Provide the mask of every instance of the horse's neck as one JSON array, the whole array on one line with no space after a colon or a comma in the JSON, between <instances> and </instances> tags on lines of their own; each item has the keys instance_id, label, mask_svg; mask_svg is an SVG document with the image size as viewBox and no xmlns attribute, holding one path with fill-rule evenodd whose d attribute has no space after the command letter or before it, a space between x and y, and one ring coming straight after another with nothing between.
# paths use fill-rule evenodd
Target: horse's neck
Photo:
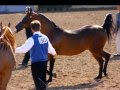
<instances>
[{"instance_id":1,"label":"horse's neck","mask_svg":"<svg viewBox=\"0 0 120 90\"><path fill-rule=\"evenodd\" d=\"M46 35L50 38L55 37L53 36L57 34L57 32L61 32L58 30L61 30L55 23L46 18L44 21L44 19L42 20L38 20L41 21L41 32Z\"/></svg>"},{"instance_id":2,"label":"horse's neck","mask_svg":"<svg viewBox=\"0 0 120 90\"><path fill-rule=\"evenodd\" d=\"M55 39L57 37L61 37L61 36L63 33L63 29L58 27L55 27L52 31L51 29L50 35L52 36L49 36L53 38L51 39Z\"/></svg>"},{"instance_id":3,"label":"horse's neck","mask_svg":"<svg viewBox=\"0 0 120 90\"><path fill-rule=\"evenodd\" d=\"M40 14L42 16L39 18L39 20L41 22L41 31L43 34L47 35L51 42L55 37L60 36L63 33L63 29L62 28L59 28L59 26L57 26L54 22L50 20L49 18L46 17L47 17L41 14ZM41 17L43 17L41 18Z\"/></svg>"},{"instance_id":4,"label":"horse's neck","mask_svg":"<svg viewBox=\"0 0 120 90\"><path fill-rule=\"evenodd\" d=\"M15 46L15 39L12 33L10 33L12 32L8 30L5 35L6 36L4 36L7 41L8 41L11 46L14 52Z\"/></svg>"}]
</instances>

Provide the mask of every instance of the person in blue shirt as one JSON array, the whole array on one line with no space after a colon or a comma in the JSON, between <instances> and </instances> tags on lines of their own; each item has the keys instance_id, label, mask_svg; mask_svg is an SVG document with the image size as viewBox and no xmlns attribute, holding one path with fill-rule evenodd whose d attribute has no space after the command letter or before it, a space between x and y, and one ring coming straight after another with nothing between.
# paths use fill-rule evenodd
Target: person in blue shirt
<instances>
[{"instance_id":1,"label":"person in blue shirt","mask_svg":"<svg viewBox=\"0 0 120 90\"><path fill-rule=\"evenodd\" d=\"M51 54L56 57L56 55L57 55L55 50L49 40L48 37L40 32L41 26L40 22L37 20L35 20L31 22L31 29L33 33L33 36L32 36L26 40L24 44L22 46L18 47L15 49L15 53L25 53L29 51L30 51L31 65L32 76L36 87L36 90L46 90L46 77L47 65L48 57L48 53Z\"/></svg>"}]
</instances>

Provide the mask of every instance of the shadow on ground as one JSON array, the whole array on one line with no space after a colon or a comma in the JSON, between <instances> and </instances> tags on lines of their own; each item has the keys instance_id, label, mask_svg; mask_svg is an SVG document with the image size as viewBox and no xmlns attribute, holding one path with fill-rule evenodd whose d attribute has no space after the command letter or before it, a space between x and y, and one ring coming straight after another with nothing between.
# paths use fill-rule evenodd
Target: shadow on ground
<instances>
[{"instance_id":1,"label":"shadow on ground","mask_svg":"<svg viewBox=\"0 0 120 90\"><path fill-rule=\"evenodd\" d=\"M26 69L30 66L32 65L28 65L26 66L18 66L13 70L22 70Z\"/></svg>"},{"instance_id":2,"label":"shadow on ground","mask_svg":"<svg viewBox=\"0 0 120 90\"><path fill-rule=\"evenodd\" d=\"M101 80L99 81L91 82L80 84L75 85L71 86L60 86L56 87L58 86L54 87L49 87L45 90L64 90L68 89L72 90L81 89L79 90L84 89L91 89L97 86L101 83L103 83L103 81ZM35 88L34 88L30 90L35 90Z\"/></svg>"}]
</instances>

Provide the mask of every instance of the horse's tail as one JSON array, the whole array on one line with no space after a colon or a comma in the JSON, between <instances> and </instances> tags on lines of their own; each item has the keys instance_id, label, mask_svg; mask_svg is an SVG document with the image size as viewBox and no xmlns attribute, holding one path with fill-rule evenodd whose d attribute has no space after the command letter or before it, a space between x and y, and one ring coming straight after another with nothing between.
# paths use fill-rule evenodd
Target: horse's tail
<instances>
[{"instance_id":1,"label":"horse's tail","mask_svg":"<svg viewBox=\"0 0 120 90\"><path fill-rule=\"evenodd\" d=\"M107 14L105 18L104 24L102 26L105 31L106 31L108 39L108 43L111 41L112 37L112 33L114 29L113 26L113 19L111 14Z\"/></svg>"}]
</instances>

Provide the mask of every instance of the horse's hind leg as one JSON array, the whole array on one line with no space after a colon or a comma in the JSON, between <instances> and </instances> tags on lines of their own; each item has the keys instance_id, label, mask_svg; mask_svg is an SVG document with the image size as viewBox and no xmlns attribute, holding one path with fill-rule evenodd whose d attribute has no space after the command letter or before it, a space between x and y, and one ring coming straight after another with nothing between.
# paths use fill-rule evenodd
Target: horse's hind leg
<instances>
[{"instance_id":1,"label":"horse's hind leg","mask_svg":"<svg viewBox=\"0 0 120 90\"><path fill-rule=\"evenodd\" d=\"M103 72L106 77L107 75L107 70L108 62L110 58L110 54L104 51L103 52L102 54L105 59L104 67L103 68Z\"/></svg>"},{"instance_id":2,"label":"horse's hind leg","mask_svg":"<svg viewBox=\"0 0 120 90\"><path fill-rule=\"evenodd\" d=\"M98 54L93 54L94 58L98 61L99 67L99 73L97 77L94 79L101 79L102 77L103 64L104 61L101 56L96 55Z\"/></svg>"}]
</instances>

